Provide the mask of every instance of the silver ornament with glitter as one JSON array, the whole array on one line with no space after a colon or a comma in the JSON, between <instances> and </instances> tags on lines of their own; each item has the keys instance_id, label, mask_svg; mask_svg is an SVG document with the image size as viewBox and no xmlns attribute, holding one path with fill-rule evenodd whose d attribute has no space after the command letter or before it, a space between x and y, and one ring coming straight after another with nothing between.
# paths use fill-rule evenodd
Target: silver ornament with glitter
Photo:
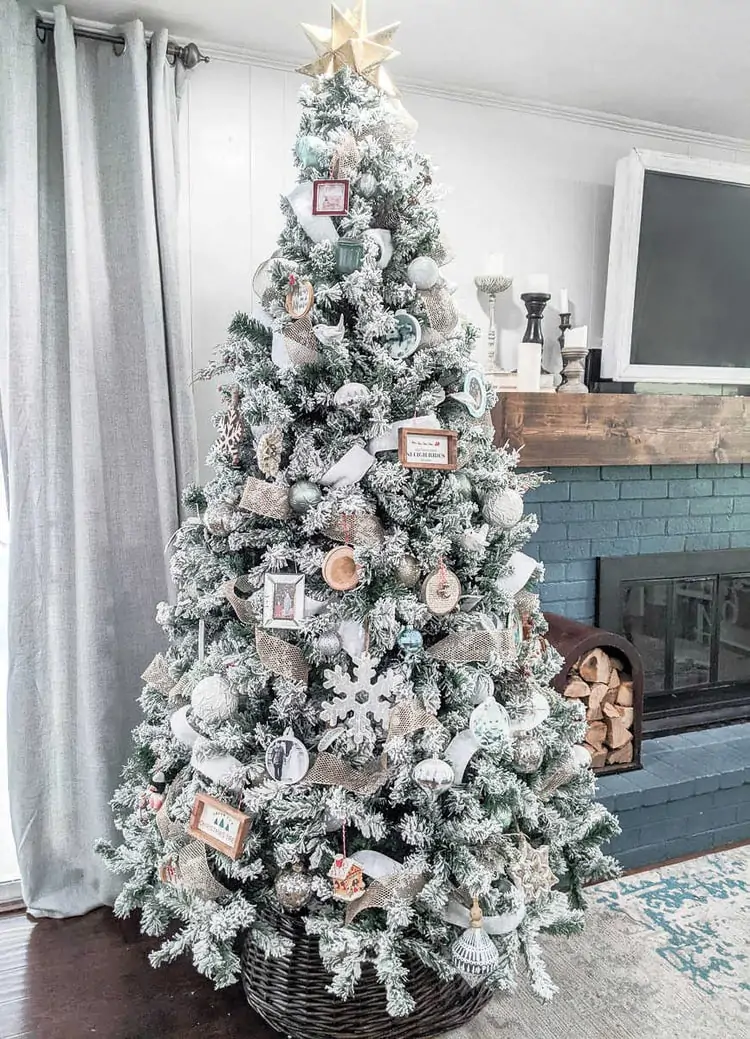
<instances>
[{"instance_id":1,"label":"silver ornament with glitter","mask_svg":"<svg viewBox=\"0 0 750 1039\"><path fill-rule=\"evenodd\" d=\"M306 480L300 480L291 485L289 489L288 496L289 505L293 512L299 515L303 515L319 503L322 499L322 490L315 484Z\"/></svg>"},{"instance_id":2,"label":"silver ornament with glitter","mask_svg":"<svg viewBox=\"0 0 750 1039\"><path fill-rule=\"evenodd\" d=\"M318 638L316 642L316 648L321 658L327 660L334 658L340 651L342 647L341 639L336 631L331 630L322 633Z\"/></svg>"},{"instance_id":3,"label":"silver ornament with glitter","mask_svg":"<svg viewBox=\"0 0 750 1039\"><path fill-rule=\"evenodd\" d=\"M398 645L404 652L407 657L412 657L421 651L423 647L423 637L420 631L412 628L404 628L399 634L397 638Z\"/></svg>"},{"instance_id":4,"label":"silver ornament with glitter","mask_svg":"<svg viewBox=\"0 0 750 1039\"><path fill-rule=\"evenodd\" d=\"M437 264L431 257L425 256L419 256L410 263L407 269L407 277L408 281L419 289L424 290L430 290L435 286L439 278L439 270Z\"/></svg>"},{"instance_id":5,"label":"silver ornament with glitter","mask_svg":"<svg viewBox=\"0 0 750 1039\"><path fill-rule=\"evenodd\" d=\"M518 733L513 740L513 769L522 774L529 774L537 771L541 766L544 755L543 747L531 733Z\"/></svg>"},{"instance_id":6,"label":"silver ornament with glitter","mask_svg":"<svg viewBox=\"0 0 750 1039\"><path fill-rule=\"evenodd\" d=\"M275 892L279 902L284 909L292 912L300 910L309 902L312 894L312 879L300 863L295 863L290 867L283 869L277 876L274 883Z\"/></svg>"},{"instance_id":7,"label":"silver ornament with glitter","mask_svg":"<svg viewBox=\"0 0 750 1039\"><path fill-rule=\"evenodd\" d=\"M397 567L397 576L400 583L408 588L414 587L419 579L421 572L418 560L412 555L407 552L402 558Z\"/></svg>"},{"instance_id":8,"label":"silver ornament with glitter","mask_svg":"<svg viewBox=\"0 0 750 1039\"><path fill-rule=\"evenodd\" d=\"M516 525L523 517L523 500L520 494L514 490L509 488L502 492L491 492L484 501L482 508L483 517L493 526L504 529L509 529Z\"/></svg>"},{"instance_id":9,"label":"silver ornament with glitter","mask_svg":"<svg viewBox=\"0 0 750 1039\"><path fill-rule=\"evenodd\" d=\"M359 176L355 185L358 192L368 199L373 197L377 190L378 182L376 178L371 172L367 171Z\"/></svg>"},{"instance_id":10,"label":"silver ornament with glitter","mask_svg":"<svg viewBox=\"0 0 750 1039\"><path fill-rule=\"evenodd\" d=\"M460 974L470 987L476 987L488 978L497 968L500 962L500 955L492 940L483 927L483 914L475 898L470 913L471 925L451 945L451 955L453 963Z\"/></svg>"},{"instance_id":11,"label":"silver ornament with glitter","mask_svg":"<svg viewBox=\"0 0 750 1039\"><path fill-rule=\"evenodd\" d=\"M466 500L470 500L473 495L473 487L469 478L465 473L458 471L453 474L453 479L461 497Z\"/></svg>"},{"instance_id":12,"label":"silver ornament with glitter","mask_svg":"<svg viewBox=\"0 0 750 1039\"><path fill-rule=\"evenodd\" d=\"M203 515L203 523L207 530L213 535L226 535L238 529L244 518L231 503L224 501L216 501L207 506Z\"/></svg>"}]
</instances>

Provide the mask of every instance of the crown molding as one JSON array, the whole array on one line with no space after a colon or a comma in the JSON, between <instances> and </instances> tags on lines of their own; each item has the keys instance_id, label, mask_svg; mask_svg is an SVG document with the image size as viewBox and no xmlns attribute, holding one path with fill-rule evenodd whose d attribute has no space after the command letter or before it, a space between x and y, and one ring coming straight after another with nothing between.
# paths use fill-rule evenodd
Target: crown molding
<instances>
[{"instance_id":1,"label":"crown molding","mask_svg":"<svg viewBox=\"0 0 750 1039\"><path fill-rule=\"evenodd\" d=\"M716 134L704 131L644 120L621 115L562 105L452 84L441 85L430 81L399 79L398 84L403 92L519 113L588 125L623 133L658 137L664 140L723 149L731 152L750 151L750 139ZM295 72L300 59L286 53L256 51L250 48L238 47L202 40L196 40L176 34L173 38L177 44L197 43L203 53L213 59L273 69L286 72ZM73 18L74 23L95 29L112 31L113 25L82 18Z\"/></svg>"},{"instance_id":2,"label":"crown molding","mask_svg":"<svg viewBox=\"0 0 750 1039\"><path fill-rule=\"evenodd\" d=\"M504 110L545 118L551 118L594 126L624 133L653 136L676 142L720 148L733 152L740 150L750 150L750 139L718 134L614 114L519 97L452 84L442 85L429 81L398 78L398 86L403 92ZM214 59L258 66L294 73L299 62L287 54L256 51L246 48L219 45L208 41L197 41L202 51Z\"/></svg>"}]
</instances>

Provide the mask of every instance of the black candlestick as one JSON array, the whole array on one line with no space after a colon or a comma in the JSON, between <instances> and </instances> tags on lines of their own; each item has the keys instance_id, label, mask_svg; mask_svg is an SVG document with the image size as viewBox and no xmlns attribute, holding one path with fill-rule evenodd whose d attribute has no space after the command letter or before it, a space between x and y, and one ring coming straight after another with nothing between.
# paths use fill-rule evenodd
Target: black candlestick
<instances>
[{"instance_id":1,"label":"black candlestick","mask_svg":"<svg viewBox=\"0 0 750 1039\"><path fill-rule=\"evenodd\" d=\"M521 342L537 343L543 346L544 340L542 328L542 320L545 308L551 296L545 293L523 293L521 298L525 305L527 313L527 325Z\"/></svg>"},{"instance_id":2,"label":"black candlestick","mask_svg":"<svg viewBox=\"0 0 750 1039\"><path fill-rule=\"evenodd\" d=\"M565 343L565 333L571 326L571 312L567 312L559 314L560 320L559 328L561 333L558 338L558 342L560 347L561 353Z\"/></svg>"}]
</instances>

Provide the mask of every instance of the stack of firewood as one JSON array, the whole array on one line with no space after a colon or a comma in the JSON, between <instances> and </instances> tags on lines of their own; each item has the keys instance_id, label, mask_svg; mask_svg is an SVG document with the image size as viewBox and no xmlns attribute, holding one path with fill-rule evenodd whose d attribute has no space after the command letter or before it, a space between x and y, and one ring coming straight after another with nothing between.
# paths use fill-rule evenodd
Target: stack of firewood
<instances>
[{"instance_id":1,"label":"stack of firewood","mask_svg":"<svg viewBox=\"0 0 750 1039\"><path fill-rule=\"evenodd\" d=\"M580 658L570 671L564 696L579 699L586 705L587 731L584 745L591 755L593 768L601 768L607 765L628 764L634 760L633 727L634 718L632 677L625 673L623 661L598 647Z\"/></svg>"}]
</instances>

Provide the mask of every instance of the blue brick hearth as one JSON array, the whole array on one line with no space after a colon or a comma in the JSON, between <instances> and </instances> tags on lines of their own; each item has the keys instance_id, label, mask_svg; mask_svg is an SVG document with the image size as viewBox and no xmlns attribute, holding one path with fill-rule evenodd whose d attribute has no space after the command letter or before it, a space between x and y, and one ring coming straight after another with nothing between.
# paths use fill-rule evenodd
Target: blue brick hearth
<instances>
[{"instance_id":1,"label":"blue brick hearth","mask_svg":"<svg viewBox=\"0 0 750 1039\"><path fill-rule=\"evenodd\" d=\"M540 525L527 551L545 563L546 581L542 588L543 609L589 623L594 623L596 558L644 554L750 547L750 464L675 465L550 468L548 477L555 481L526 494L527 510L537 513Z\"/></svg>"}]
</instances>

